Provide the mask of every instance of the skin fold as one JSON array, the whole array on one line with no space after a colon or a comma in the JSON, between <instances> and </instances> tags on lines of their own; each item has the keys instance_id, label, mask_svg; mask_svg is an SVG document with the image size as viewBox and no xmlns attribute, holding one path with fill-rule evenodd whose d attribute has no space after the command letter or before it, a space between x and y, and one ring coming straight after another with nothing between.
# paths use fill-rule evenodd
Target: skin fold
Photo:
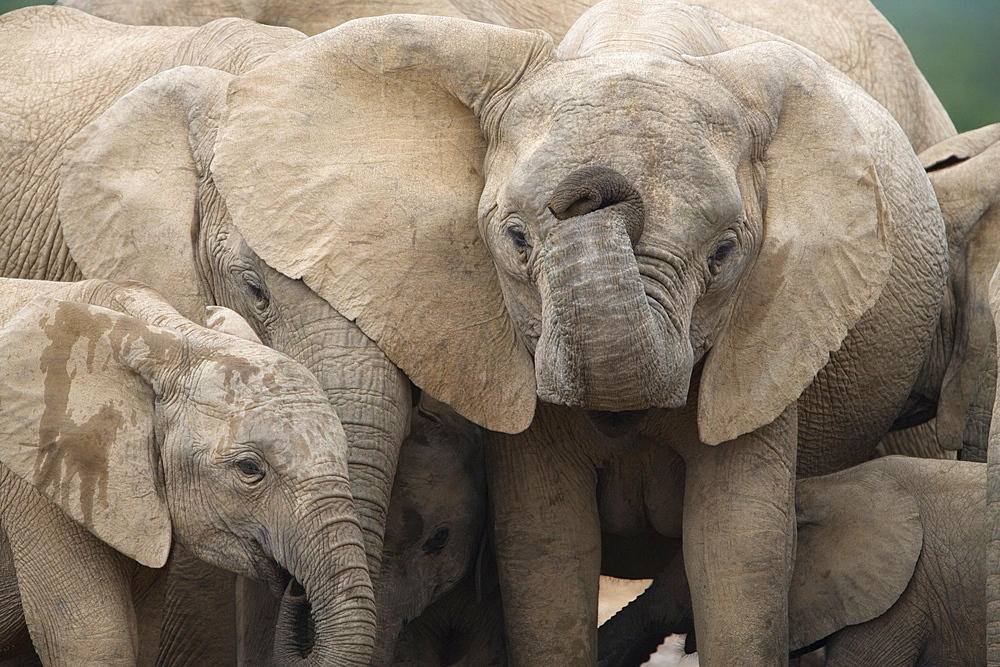
<instances>
[{"instance_id":1,"label":"skin fold","mask_svg":"<svg viewBox=\"0 0 1000 667\"><path fill-rule=\"evenodd\" d=\"M0 590L16 589L17 596L4 595L3 625L4 652L35 649L45 665L155 664L167 578L163 569L174 541L208 563L263 582L275 591L305 589L315 634L308 662L366 665L374 638L374 598L347 475L347 443L340 422L315 378L300 363L242 336L255 337L245 321L228 309L214 309L208 330L184 318L156 293L140 284L96 280L69 283L4 279L0 355L3 360L0 459L0 538L5 578ZM286 663L299 646L282 621L277 662ZM31 641L16 646L26 625Z\"/></svg>"},{"instance_id":2,"label":"skin fold","mask_svg":"<svg viewBox=\"0 0 1000 667\"><path fill-rule=\"evenodd\" d=\"M906 402L931 344L946 286L946 237L932 187L905 134L882 107L823 60L706 10L672 3L604 2L583 15L557 49L541 35L440 18L396 17L351 22L276 55L230 88L229 125L216 153L220 166L250 159L275 179L269 192L221 181L234 220L254 219L277 207L309 232L315 254L280 267L313 282L320 272L334 271L323 293L353 316L417 385L480 424L500 405L523 433L486 435L486 459L509 656L514 665L596 661L596 597L604 534L627 541L650 535L682 541L701 654L707 664L772 664L787 655L787 597L794 543L793 489L796 476L824 474L868 460ZM315 133L290 121L304 117L352 128L350 134ZM263 225L247 240L286 245ZM337 215L305 201L337 201ZM377 155L357 155L358 141L374 147ZM292 62L301 65L299 81L286 76ZM408 279L415 264L422 268L419 285ZM325 85L333 62L338 84ZM423 308L403 312L415 298Z\"/></svg>"},{"instance_id":3,"label":"skin fold","mask_svg":"<svg viewBox=\"0 0 1000 667\"><path fill-rule=\"evenodd\" d=\"M892 455L830 475L799 481L796 494L798 541L789 602L790 646L793 650L822 644L826 649L826 665L911 665L978 664L985 650L985 610L983 581L987 561L982 539L986 524L985 484L986 465L980 463L927 460ZM600 665L628 665L643 662L666 634L689 625L688 592L680 557L669 563L647 591L601 627ZM644 655L635 651L646 646Z\"/></svg>"}]
</instances>

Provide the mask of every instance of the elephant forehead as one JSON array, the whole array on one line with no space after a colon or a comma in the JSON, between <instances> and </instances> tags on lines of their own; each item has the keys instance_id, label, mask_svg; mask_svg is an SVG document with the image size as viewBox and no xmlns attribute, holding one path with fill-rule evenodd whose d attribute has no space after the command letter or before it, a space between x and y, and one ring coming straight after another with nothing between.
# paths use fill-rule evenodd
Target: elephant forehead
<instances>
[{"instance_id":1,"label":"elephant forehead","mask_svg":"<svg viewBox=\"0 0 1000 667\"><path fill-rule=\"evenodd\" d=\"M652 80L649 75L604 73L592 79L576 98L557 97L535 89L516 99L505 116L487 191L495 189L513 206L530 215L542 215L555 187L574 171L585 166L598 165L616 169L638 188L651 215L668 215L668 211L654 209L676 197L698 197L703 193L734 193L733 170L747 152L749 133L736 103L728 91L712 88L702 97L696 87L684 85L695 80L702 88L708 75L702 72L689 76L691 68L680 68L681 77ZM530 114L547 119L545 123L529 123Z\"/></svg>"}]
</instances>

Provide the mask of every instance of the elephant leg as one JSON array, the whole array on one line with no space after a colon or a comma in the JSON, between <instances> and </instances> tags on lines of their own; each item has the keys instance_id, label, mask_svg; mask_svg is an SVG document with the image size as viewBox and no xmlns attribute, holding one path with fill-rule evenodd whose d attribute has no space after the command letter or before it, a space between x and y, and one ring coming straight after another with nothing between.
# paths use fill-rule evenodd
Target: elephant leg
<instances>
[{"instance_id":1,"label":"elephant leg","mask_svg":"<svg viewBox=\"0 0 1000 667\"><path fill-rule=\"evenodd\" d=\"M572 423L575 412L541 404L532 427L515 437L489 433L486 446L489 491L510 664L515 665L593 665L596 658L597 602L600 568L600 534L597 508L595 464L585 452L586 443Z\"/></svg>"},{"instance_id":2,"label":"elephant leg","mask_svg":"<svg viewBox=\"0 0 1000 667\"><path fill-rule=\"evenodd\" d=\"M280 602L265 584L238 576L236 588L237 610L237 636L238 664L242 667L264 667L273 663L273 644Z\"/></svg>"},{"instance_id":3,"label":"elephant leg","mask_svg":"<svg viewBox=\"0 0 1000 667\"><path fill-rule=\"evenodd\" d=\"M696 443L683 443L678 449L686 464L683 524L683 551L692 599L701 665L775 665L787 662L788 646L787 601L795 543L794 487L796 464L796 405L791 405L770 425L714 447Z\"/></svg>"},{"instance_id":4,"label":"elephant leg","mask_svg":"<svg viewBox=\"0 0 1000 667\"><path fill-rule=\"evenodd\" d=\"M19 589L24 618L35 649L43 664L50 666L109 665L135 666L137 659L138 637L132 599L131 580L138 565L95 538L27 484L0 470L0 487L16 491L10 496L28 500L31 511L3 514L2 526L8 538Z\"/></svg>"},{"instance_id":5,"label":"elephant leg","mask_svg":"<svg viewBox=\"0 0 1000 667\"><path fill-rule=\"evenodd\" d=\"M235 574L211 566L196 558L180 545L175 542L169 562L157 667L210 664L217 665L236 665Z\"/></svg>"},{"instance_id":6,"label":"elephant leg","mask_svg":"<svg viewBox=\"0 0 1000 667\"><path fill-rule=\"evenodd\" d=\"M643 593L601 626L598 631L599 663L602 667L613 667L640 664L646 661L668 634L686 634L693 630L690 593L684 568L683 555L680 549L669 564Z\"/></svg>"}]
</instances>

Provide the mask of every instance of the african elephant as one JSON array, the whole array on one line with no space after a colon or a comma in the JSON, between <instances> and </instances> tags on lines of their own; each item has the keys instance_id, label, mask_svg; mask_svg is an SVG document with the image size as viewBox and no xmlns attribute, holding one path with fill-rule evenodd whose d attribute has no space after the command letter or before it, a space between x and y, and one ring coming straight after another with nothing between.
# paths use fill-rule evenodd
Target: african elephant
<instances>
[{"instance_id":1,"label":"african elephant","mask_svg":"<svg viewBox=\"0 0 1000 667\"><path fill-rule=\"evenodd\" d=\"M159 626L142 623L144 613L158 614L164 567L173 544L182 544L206 562L267 583L275 593L305 588L310 601L315 634L308 664L367 664L376 632L374 597L348 479L346 436L319 383L304 367L282 354L227 331L254 336L245 321L226 309L208 319L222 331L209 330L184 318L156 293L140 284L95 280L73 283L4 279L0 345L0 478L4 501L0 510L0 552L10 559L0 571L15 575L20 608L0 610L0 637L16 637L25 623L44 665L116 665L153 664L158 638L143 633ZM277 637L278 664L300 664L296 637Z\"/></svg>"},{"instance_id":2,"label":"african elephant","mask_svg":"<svg viewBox=\"0 0 1000 667\"><path fill-rule=\"evenodd\" d=\"M896 31L868 0L800 0L797 4L782 0L684 0L688 4L708 7L738 22L789 39L817 53L853 79L892 113L919 151L956 133L949 117L914 62L910 52ZM405 13L460 17L521 29L546 29L557 41L594 2L590 0L371 0L358 3L339 0L110 0L59 0L57 4L73 7L107 19L135 25L200 25L214 19L232 16L291 27L311 36L357 17Z\"/></svg>"},{"instance_id":3,"label":"african elephant","mask_svg":"<svg viewBox=\"0 0 1000 667\"><path fill-rule=\"evenodd\" d=\"M825 646L827 666L923 665L979 665L986 651L984 582L986 574L986 530L985 465L981 463L931 460L889 455L830 475L800 480L796 487L797 549L789 596L790 649ZM690 610L687 606L683 568L672 562L646 592L601 627L601 665L637 665Z\"/></svg>"},{"instance_id":4,"label":"african elephant","mask_svg":"<svg viewBox=\"0 0 1000 667\"><path fill-rule=\"evenodd\" d=\"M996 363L992 351L993 322L988 305L988 285L1000 255L1000 223L993 209L1000 187L996 174L1000 166L1000 123L947 138L919 154L941 207L948 238L948 281L940 318L931 348L905 406L893 427L905 430L891 432L880 446L880 452L939 457L960 451L961 459L985 462L995 382ZM935 421L920 424L935 416Z\"/></svg>"},{"instance_id":5,"label":"african elephant","mask_svg":"<svg viewBox=\"0 0 1000 667\"><path fill-rule=\"evenodd\" d=\"M351 22L278 53L231 84L212 166L229 173L215 178L234 220L266 262L313 285L350 317L422 388L469 418L472 406L503 407L519 435L488 434L486 457L510 659L516 664L593 663L601 530L624 537L650 532L683 540L702 655L707 664L773 664L787 653L787 587L792 565L794 475L827 473L867 460L903 406L930 346L946 282L946 237L933 190L905 135L884 108L820 58L706 10L671 2L623 1L595 4L555 50L545 35L444 18L388 17ZM294 245L301 251L291 262L273 256ZM399 351L427 351L423 359L402 359ZM470 382L473 368L487 375L482 385ZM298 239L279 236L288 226L301 231ZM268 174L267 187L251 183L253 175Z\"/></svg>"},{"instance_id":6,"label":"african elephant","mask_svg":"<svg viewBox=\"0 0 1000 667\"><path fill-rule=\"evenodd\" d=\"M246 318L264 343L301 361L316 375L341 418L350 444L349 463L354 499L361 518L371 575L376 577L388 501L399 447L409 426L411 401L409 380L359 328L303 282L283 275L264 262L229 219L226 200L215 188L212 164L216 128L223 114L226 85L238 74L305 36L291 30L228 18L199 28L132 27L110 23L68 8L32 7L0 17L0 103L8 120L0 125L0 166L5 176L0 192L0 275L70 281L85 277L140 279L160 291L183 315L198 321L207 304L230 306ZM229 605L232 578L219 574L217 599L210 603L207 591L198 590L199 605L170 604L164 645L178 662L212 655L220 664L237 660L235 643L221 640L220 622L237 622ZM197 562L190 573L179 565L176 571L201 586L208 576ZM212 623L185 615L197 608L209 609ZM502 419L488 425L504 429Z\"/></svg>"}]
</instances>

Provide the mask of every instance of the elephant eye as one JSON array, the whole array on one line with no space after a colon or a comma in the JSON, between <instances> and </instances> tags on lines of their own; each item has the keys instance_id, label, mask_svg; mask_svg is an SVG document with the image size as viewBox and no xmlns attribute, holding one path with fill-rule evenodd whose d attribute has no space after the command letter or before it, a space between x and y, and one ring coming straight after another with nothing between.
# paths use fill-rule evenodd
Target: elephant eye
<instances>
[{"instance_id":1,"label":"elephant eye","mask_svg":"<svg viewBox=\"0 0 1000 667\"><path fill-rule=\"evenodd\" d=\"M257 484L265 477L265 473L259 461L251 458L244 458L236 461L235 465L245 479L248 484Z\"/></svg>"},{"instance_id":2,"label":"elephant eye","mask_svg":"<svg viewBox=\"0 0 1000 667\"><path fill-rule=\"evenodd\" d=\"M424 545L424 551L428 553L435 553L441 550L448 542L450 535L450 530L446 527L441 527L431 537L427 539Z\"/></svg>"},{"instance_id":3,"label":"elephant eye","mask_svg":"<svg viewBox=\"0 0 1000 667\"><path fill-rule=\"evenodd\" d=\"M261 282L257 276L251 272L245 272L243 277L247 290L253 299L255 307L259 310L264 310L267 306L269 301L265 290Z\"/></svg>"},{"instance_id":4,"label":"elephant eye","mask_svg":"<svg viewBox=\"0 0 1000 667\"><path fill-rule=\"evenodd\" d=\"M507 228L507 232L523 261L527 258L527 254L530 248L530 245L525 235L524 230L516 226L511 226Z\"/></svg>"},{"instance_id":5,"label":"elephant eye","mask_svg":"<svg viewBox=\"0 0 1000 667\"><path fill-rule=\"evenodd\" d=\"M717 276L721 272L725 262L737 245L733 239L726 239L720 243L712 254L708 257L708 266L710 271L713 276Z\"/></svg>"}]
</instances>

